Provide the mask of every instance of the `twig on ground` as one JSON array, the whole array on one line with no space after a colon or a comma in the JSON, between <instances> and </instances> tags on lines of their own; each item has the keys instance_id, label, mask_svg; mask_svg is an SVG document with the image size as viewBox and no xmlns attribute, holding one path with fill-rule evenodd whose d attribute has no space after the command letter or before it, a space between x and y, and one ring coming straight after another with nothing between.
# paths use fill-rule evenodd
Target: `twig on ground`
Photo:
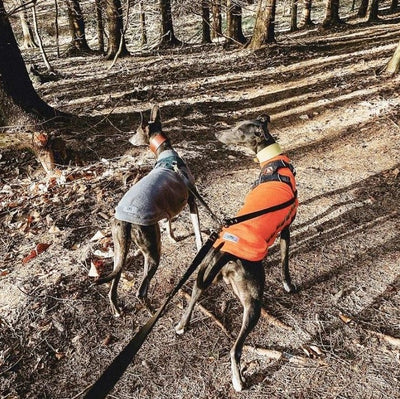
<instances>
[{"instance_id":1,"label":"twig on ground","mask_svg":"<svg viewBox=\"0 0 400 399\"><path fill-rule=\"evenodd\" d=\"M269 314L264 307L262 307L261 312L261 316L267 320L271 324L284 329L291 331L293 331L293 327L288 325L277 318L276 317Z\"/></svg>"},{"instance_id":2,"label":"twig on ground","mask_svg":"<svg viewBox=\"0 0 400 399\"><path fill-rule=\"evenodd\" d=\"M197 307L203 314L212 319L212 321L219 326L224 333L230 338L233 338L232 334L229 332L219 319L209 311L201 305L197 303L196 305ZM180 291L180 295L184 297L189 301L190 301L191 296L185 291L181 289Z\"/></svg>"}]
</instances>

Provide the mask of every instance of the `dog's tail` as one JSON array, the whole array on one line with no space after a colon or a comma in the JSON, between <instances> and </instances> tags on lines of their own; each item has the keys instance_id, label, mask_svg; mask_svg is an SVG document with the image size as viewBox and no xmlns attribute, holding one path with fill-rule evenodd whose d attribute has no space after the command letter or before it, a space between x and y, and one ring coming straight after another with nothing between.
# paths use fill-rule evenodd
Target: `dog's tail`
<instances>
[{"instance_id":1,"label":"dog's tail","mask_svg":"<svg viewBox=\"0 0 400 399\"><path fill-rule=\"evenodd\" d=\"M200 268L197 277L197 286L203 290L210 286L222 268L226 263L226 261L220 258L211 268L205 267ZM224 243L222 242L218 247L214 248L208 255L204 262L209 262L217 252L219 252ZM207 272L206 278L204 277L206 270Z\"/></svg>"}]
</instances>

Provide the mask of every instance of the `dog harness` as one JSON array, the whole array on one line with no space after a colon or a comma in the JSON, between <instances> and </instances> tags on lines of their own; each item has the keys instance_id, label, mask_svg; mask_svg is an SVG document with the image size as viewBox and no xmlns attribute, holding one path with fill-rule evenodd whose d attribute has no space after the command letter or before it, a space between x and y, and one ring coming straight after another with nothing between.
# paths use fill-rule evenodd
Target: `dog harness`
<instances>
[{"instance_id":1,"label":"dog harness","mask_svg":"<svg viewBox=\"0 0 400 399\"><path fill-rule=\"evenodd\" d=\"M186 185L180 177L174 170L175 164L187 176L191 182L194 182L192 175L184 162L174 150L165 150L160 154L154 167L150 172L128 190L118 204L115 210L115 215L116 219L139 225L147 226L152 225L165 218L171 219L181 211L187 202L188 198L188 190Z\"/></svg>"},{"instance_id":2,"label":"dog harness","mask_svg":"<svg viewBox=\"0 0 400 399\"><path fill-rule=\"evenodd\" d=\"M224 243L222 250L240 258L252 261L261 261L267 255L268 249L274 242L278 234L293 221L298 205L298 199L294 203L286 208L273 212L233 225L222 230L217 241L214 243L214 247ZM240 216L266 208L275 206L290 200L296 195L295 171L287 156L279 153L280 146L273 144L274 148L269 148L269 155L273 157L267 160L265 156L256 155L260 161L261 171L259 177L252 185L252 189L246 197L244 204L236 216Z\"/></svg>"}]
</instances>

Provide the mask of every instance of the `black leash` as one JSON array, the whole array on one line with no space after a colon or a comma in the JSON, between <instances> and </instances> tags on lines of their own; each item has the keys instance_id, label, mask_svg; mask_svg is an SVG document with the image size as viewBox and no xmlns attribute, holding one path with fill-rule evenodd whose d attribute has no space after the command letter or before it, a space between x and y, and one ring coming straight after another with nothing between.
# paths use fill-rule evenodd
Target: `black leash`
<instances>
[{"instance_id":1,"label":"black leash","mask_svg":"<svg viewBox=\"0 0 400 399\"><path fill-rule=\"evenodd\" d=\"M211 233L206 242L198 252L191 264L176 286L168 295L162 306L159 309L137 332L123 349L114 359L94 384L88 390L83 399L104 399L121 377L137 353L170 301L198 267L212 247L219 235L219 231ZM219 230L223 227L230 226L262 215L268 213L283 209L293 204L296 200L297 196L297 191L292 199L281 204L229 219L225 219L222 223L218 217L214 214L199 194L194 186L182 172L179 174L184 180L191 192L210 213L215 221L220 225ZM223 244L218 247L221 248Z\"/></svg>"},{"instance_id":2,"label":"black leash","mask_svg":"<svg viewBox=\"0 0 400 399\"><path fill-rule=\"evenodd\" d=\"M136 354L160 317L170 301L200 264L211 248L218 237L218 233L213 232L199 251L181 279L172 291L171 291L161 307L148 321L144 326L142 326L120 353L114 359L98 379L87 392L83 399L104 399L118 381L134 358Z\"/></svg>"}]
</instances>

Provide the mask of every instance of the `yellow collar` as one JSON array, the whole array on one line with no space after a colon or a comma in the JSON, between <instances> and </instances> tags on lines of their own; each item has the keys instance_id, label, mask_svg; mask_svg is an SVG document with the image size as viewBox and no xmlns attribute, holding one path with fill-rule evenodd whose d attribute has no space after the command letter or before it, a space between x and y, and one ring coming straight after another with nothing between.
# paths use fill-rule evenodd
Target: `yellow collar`
<instances>
[{"instance_id":1,"label":"yellow collar","mask_svg":"<svg viewBox=\"0 0 400 399\"><path fill-rule=\"evenodd\" d=\"M266 147L257 153L256 156L259 162L262 163L278 155L282 154L283 150L277 142Z\"/></svg>"}]
</instances>

